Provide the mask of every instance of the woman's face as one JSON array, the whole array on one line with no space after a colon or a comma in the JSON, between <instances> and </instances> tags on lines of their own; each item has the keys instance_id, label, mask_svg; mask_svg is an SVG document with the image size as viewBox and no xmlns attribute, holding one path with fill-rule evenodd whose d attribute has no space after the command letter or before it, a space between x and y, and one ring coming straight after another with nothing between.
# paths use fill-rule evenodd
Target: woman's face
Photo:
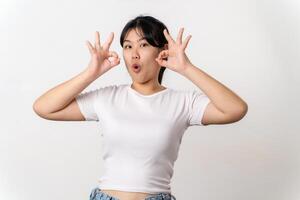
<instances>
[{"instance_id":1,"label":"woman's face","mask_svg":"<svg viewBox=\"0 0 300 200\"><path fill-rule=\"evenodd\" d=\"M152 46L139 34L138 34L136 29L131 29L126 35L124 39L123 46L123 56L128 71L133 81L141 83L147 82L153 80L158 81L158 77L159 71L161 67L155 60L159 53L162 49ZM135 72L134 69L133 64L138 64L141 70Z\"/></svg>"}]
</instances>

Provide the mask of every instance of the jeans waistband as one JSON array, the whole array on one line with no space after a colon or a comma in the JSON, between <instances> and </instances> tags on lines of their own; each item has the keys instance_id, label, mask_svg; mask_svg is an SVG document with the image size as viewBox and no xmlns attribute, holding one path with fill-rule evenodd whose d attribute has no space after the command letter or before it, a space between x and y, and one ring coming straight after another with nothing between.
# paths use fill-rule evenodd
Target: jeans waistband
<instances>
[{"instance_id":1,"label":"jeans waistband","mask_svg":"<svg viewBox=\"0 0 300 200\"><path fill-rule=\"evenodd\" d=\"M154 194L146 197L145 200L157 200L158 198L162 200L170 200L168 199L173 200L171 199L176 200L175 196L171 195L173 194L167 193L157 193L159 194ZM101 195L108 199L111 199L110 196L104 193L102 193L100 188L98 187L94 188L93 188L90 194L90 200L94 200L94 199L97 194L97 193L101 193ZM115 200L119 200L119 199L112 197Z\"/></svg>"}]
</instances>

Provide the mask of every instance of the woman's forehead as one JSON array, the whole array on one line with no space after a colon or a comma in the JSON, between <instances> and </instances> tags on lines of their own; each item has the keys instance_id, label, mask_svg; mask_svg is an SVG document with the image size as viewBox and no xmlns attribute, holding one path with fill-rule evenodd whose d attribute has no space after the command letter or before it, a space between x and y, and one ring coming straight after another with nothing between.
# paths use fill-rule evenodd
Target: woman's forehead
<instances>
[{"instance_id":1,"label":"woman's forehead","mask_svg":"<svg viewBox=\"0 0 300 200\"><path fill-rule=\"evenodd\" d=\"M143 37L143 32L140 30L136 29L132 29L128 31L124 39L124 43L125 41L132 42L138 42L145 39L144 35Z\"/></svg>"}]
</instances>

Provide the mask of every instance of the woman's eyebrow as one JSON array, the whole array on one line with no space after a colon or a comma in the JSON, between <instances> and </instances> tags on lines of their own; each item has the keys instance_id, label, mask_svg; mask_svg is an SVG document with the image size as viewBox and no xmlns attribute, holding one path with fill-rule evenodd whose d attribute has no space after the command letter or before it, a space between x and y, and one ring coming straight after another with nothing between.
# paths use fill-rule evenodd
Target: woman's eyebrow
<instances>
[{"instance_id":1,"label":"woman's eyebrow","mask_svg":"<svg viewBox=\"0 0 300 200\"><path fill-rule=\"evenodd\" d=\"M145 40L146 38L145 37L141 37L141 38L136 41L138 42L142 40ZM132 42L129 40L124 40L124 42Z\"/></svg>"}]
</instances>

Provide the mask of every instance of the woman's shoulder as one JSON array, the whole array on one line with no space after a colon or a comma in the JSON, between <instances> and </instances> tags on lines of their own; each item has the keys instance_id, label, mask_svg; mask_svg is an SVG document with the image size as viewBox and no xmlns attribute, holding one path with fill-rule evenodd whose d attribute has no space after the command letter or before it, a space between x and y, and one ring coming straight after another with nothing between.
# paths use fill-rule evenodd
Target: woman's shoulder
<instances>
[{"instance_id":1,"label":"woman's shoulder","mask_svg":"<svg viewBox=\"0 0 300 200\"><path fill-rule=\"evenodd\" d=\"M191 91L187 89L177 88L171 87L167 87L167 88L171 93L179 95L184 95L190 92Z\"/></svg>"},{"instance_id":2,"label":"woman's shoulder","mask_svg":"<svg viewBox=\"0 0 300 200\"><path fill-rule=\"evenodd\" d=\"M100 86L96 89L100 92L104 94L108 94L119 93L125 90L128 85L129 84L123 83L119 84L109 84L104 86Z\"/></svg>"},{"instance_id":3,"label":"woman's shoulder","mask_svg":"<svg viewBox=\"0 0 300 200\"><path fill-rule=\"evenodd\" d=\"M107 84L109 85L104 85L96 87L96 90L101 90L105 91L104 90L108 91L115 90L121 88L122 88L127 84Z\"/></svg>"},{"instance_id":4,"label":"woman's shoulder","mask_svg":"<svg viewBox=\"0 0 300 200\"><path fill-rule=\"evenodd\" d=\"M202 91L198 89L180 88L168 88L170 92L168 93L172 94L172 97L179 99L183 99L189 101L193 101L196 97L200 97L207 96Z\"/></svg>"}]
</instances>

